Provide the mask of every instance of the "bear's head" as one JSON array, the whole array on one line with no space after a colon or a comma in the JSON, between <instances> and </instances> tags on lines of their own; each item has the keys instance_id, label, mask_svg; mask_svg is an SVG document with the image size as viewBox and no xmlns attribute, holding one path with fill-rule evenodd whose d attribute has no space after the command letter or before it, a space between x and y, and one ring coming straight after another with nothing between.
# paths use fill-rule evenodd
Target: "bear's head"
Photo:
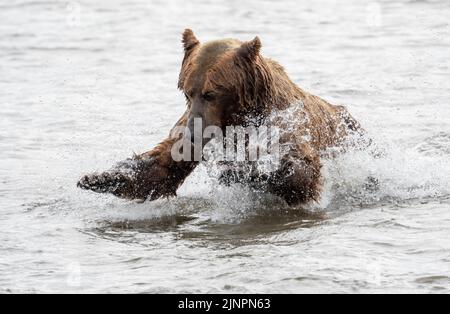
<instances>
[{"instance_id":1,"label":"bear's head","mask_svg":"<svg viewBox=\"0 0 450 314\"><path fill-rule=\"evenodd\" d=\"M243 125L258 122L267 112L269 103L273 102L273 98L277 93L272 73L275 69L260 54L261 40L257 37L247 43L232 39L217 40L201 44L190 29L186 29L183 34L184 57L180 74L178 88L184 92L189 110L188 127L193 137L194 119L201 119L203 130L209 126L216 126L223 129L227 126ZM277 67L276 71L282 71L281 66Z\"/></svg>"}]
</instances>

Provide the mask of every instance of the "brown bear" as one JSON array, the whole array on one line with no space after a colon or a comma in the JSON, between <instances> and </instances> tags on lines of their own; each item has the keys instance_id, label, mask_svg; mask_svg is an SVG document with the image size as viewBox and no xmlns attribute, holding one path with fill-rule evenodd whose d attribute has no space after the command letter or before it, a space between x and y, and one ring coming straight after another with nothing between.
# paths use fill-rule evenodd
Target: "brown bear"
<instances>
[{"instance_id":1,"label":"brown bear","mask_svg":"<svg viewBox=\"0 0 450 314\"><path fill-rule=\"evenodd\" d=\"M275 112L283 113L295 104L302 104L289 119L279 119L279 127L290 130L281 134L280 143L288 147L288 151L283 155L278 168L268 175L261 176L262 186L266 191L282 198L290 205L298 205L318 199L323 182L321 175L321 157L328 148L343 146L349 134L362 132L358 122L354 120L344 107L331 105L326 101L303 90L292 82L280 64L260 54L261 42L258 37L248 42L229 39L213 41L201 44L190 29L186 29L183 34L184 56L180 73L178 87L186 95L187 109L175 126L192 129L194 118L201 118L206 126L213 125L223 128L227 126L244 126L250 123L259 124ZM162 197L175 196L178 188L198 165L199 161L175 161L170 151L181 136L172 134L152 150L122 162L107 172L84 176L78 183L79 187L101 193L111 193L117 196L130 199L147 199L154 200Z\"/></svg>"}]
</instances>

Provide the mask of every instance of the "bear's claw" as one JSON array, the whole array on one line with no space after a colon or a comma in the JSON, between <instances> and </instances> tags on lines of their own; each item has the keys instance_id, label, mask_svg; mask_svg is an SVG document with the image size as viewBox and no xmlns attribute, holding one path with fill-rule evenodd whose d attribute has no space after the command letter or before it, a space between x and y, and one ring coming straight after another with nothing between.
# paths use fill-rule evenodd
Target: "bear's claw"
<instances>
[{"instance_id":1,"label":"bear's claw","mask_svg":"<svg viewBox=\"0 0 450 314\"><path fill-rule=\"evenodd\" d=\"M85 190L90 190L99 193L111 193L118 196L123 196L130 187L131 179L118 172L106 172L99 174L86 175L80 179L80 180L77 184L78 187Z\"/></svg>"},{"instance_id":2,"label":"bear's claw","mask_svg":"<svg viewBox=\"0 0 450 314\"><path fill-rule=\"evenodd\" d=\"M132 158L119 163L111 170L101 173L96 173L84 176L78 181L77 186L82 189L100 193L110 193L121 198L134 199L149 199L154 200L164 196L174 195L174 188L167 179L167 169L159 165L154 158Z\"/></svg>"}]
</instances>

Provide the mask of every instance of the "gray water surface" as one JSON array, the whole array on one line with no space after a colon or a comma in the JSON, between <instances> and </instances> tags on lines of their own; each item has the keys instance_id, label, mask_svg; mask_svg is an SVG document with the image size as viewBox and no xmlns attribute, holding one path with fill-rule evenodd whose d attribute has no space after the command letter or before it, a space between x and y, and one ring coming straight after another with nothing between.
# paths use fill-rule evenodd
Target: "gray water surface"
<instances>
[{"instance_id":1,"label":"gray water surface","mask_svg":"<svg viewBox=\"0 0 450 314\"><path fill-rule=\"evenodd\" d=\"M450 25L450 2L443 0L346 1L339 4L334 0L304 1L118 1L45 1L11 0L0 5L0 292L149 292L263 293L360 292L450 292ZM149 149L165 136L185 109L183 95L175 88L182 56L180 35L185 27L191 27L201 41L227 37L249 40L258 34L263 42L263 54L279 61L298 85L336 104L345 104L386 153L377 160L362 152L354 152L324 163L325 187L321 202L311 205L308 213L292 209L270 196L257 194L239 186L227 188L215 184L206 165L199 168L181 189L178 198L137 204L76 189L76 182L83 173L106 169L115 162ZM379 179L380 189L373 192L364 188L368 175Z\"/></svg>"}]
</instances>

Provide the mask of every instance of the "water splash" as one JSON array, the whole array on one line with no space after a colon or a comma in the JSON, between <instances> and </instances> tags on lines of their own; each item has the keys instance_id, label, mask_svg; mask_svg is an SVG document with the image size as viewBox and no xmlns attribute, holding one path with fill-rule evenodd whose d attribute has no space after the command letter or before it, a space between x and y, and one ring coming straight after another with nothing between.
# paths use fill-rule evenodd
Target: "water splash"
<instances>
[{"instance_id":1,"label":"water splash","mask_svg":"<svg viewBox=\"0 0 450 314\"><path fill-rule=\"evenodd\" d=\"M178 191L180 197L141 204L130 204L116 203L113 210L108 210L108 220L134 220L159 219L163 217L185 215L203 216L215 223L236 223L260 215L298 211L322 212L335 213L387 204L396 204L413 201L422 202L432 199L447 198L450 194L450 164L449 153L450 147L449 134L440 133L419 143L399 145L371 132L367 136L367 141L361 141L358 133L358 140L350 138L353 147L344 153L332 154L328 157L323 158L323 168L324 186L321 199L317 202L294 208L290 207L280 198L262 192L251 186L236 183L229 186L220 185L218 181L222 168L214 163L205 163L199 166ZM367 145L369 136L375 142L368 150L355 146L355 142ZM302 109L300 105L292 110Z\"/></svg>"},{"instance_id":2,"label":"water splash","mask_svg":"<svg viewBox=\"0 0 450 314\"><path fill-rule=\"evenodd\" d=\"M340 204L368 206L380 203L399 203L411 200L425 200L431 198L442 198L450 195L450 182L448 178L450 174L450 160L447 152L450 146L449 142L437 148L436 145L432 145L432 150L423 149L431 144L424 143L411 147L397 145L381 139L377 139L378 145L383 147L383 153L374 155L372 150L351 150L332 159L325 159L323 172L327 182L322 200L326 207L332 203Z\"/></svg>"}]
</instances>

